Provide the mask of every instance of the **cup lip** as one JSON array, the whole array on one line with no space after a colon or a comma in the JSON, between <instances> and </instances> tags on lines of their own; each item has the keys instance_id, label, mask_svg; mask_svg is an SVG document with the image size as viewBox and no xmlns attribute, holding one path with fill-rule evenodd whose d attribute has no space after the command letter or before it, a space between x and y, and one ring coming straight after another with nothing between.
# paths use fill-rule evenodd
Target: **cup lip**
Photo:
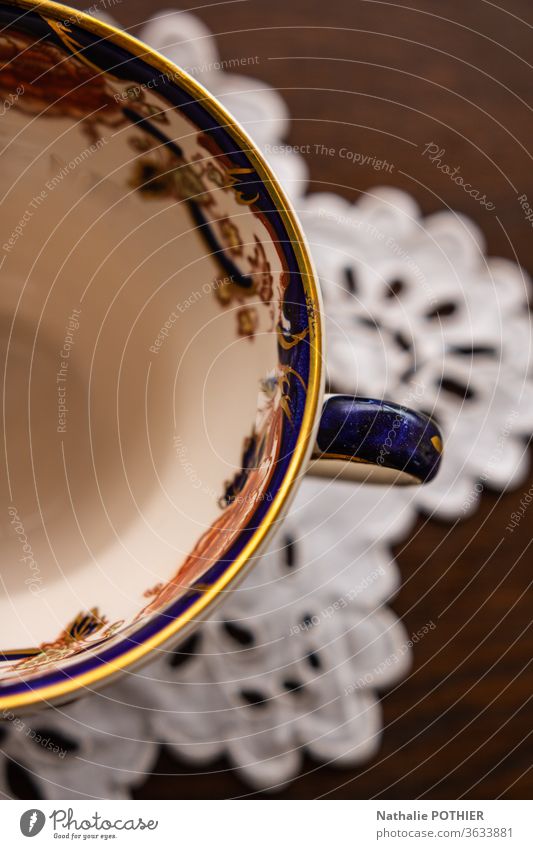
<instances>
[{"instance_id":1,"label":"cup lip","mask_svg":"<svg viewBox=\"0 0 533 849\"><path fill-rule=\"evenodd\" d=\"M120 47L160 71L172 74L177 84L195 99L201 101L247 155L268 191L291 242L305 293L310 302L309 323L310 363L305 405L297 441L288 468L269 509L251 538L232 563L200 598L163 628L110 662L102 663L93 669L68 678L39 688L39 677L28 682L29 690L19 693L0 697L0 707L3 711L28 707L44 702L60 701L82 689L115 681L119 673L149 657L153 649L162 648L179 633L187 634L223 597L223 591L245 576L247 569L263 548L293 497L312 451L318 420L317 412L324 392L322 302L318 279L301 225L292 205L260 150L241 125L205 87L177 65L143 42L109 23L101 21L86 13L52 0L1 0L1 4L28 10L62 21L71 19L74 24Z\"/></svg>"}]
</instances>

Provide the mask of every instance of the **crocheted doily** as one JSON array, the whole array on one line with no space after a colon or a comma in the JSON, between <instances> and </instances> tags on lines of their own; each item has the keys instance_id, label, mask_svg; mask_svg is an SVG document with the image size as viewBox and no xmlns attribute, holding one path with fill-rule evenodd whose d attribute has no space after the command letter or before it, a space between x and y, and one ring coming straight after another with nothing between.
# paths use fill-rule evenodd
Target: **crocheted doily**
<instances>
[{"instance_id":1,"label":"crocheted doily","mask_svg":"<svg viewBox=\"0 0 533 849\"><path fill-rule=\"evenodd\" d=\"M214 39L200 21L187 13L165 12L149 21L141 37L201 80L238 118L265 153L301 217L321 280L327 321L329 381L332 389L361 395L384 396L434 414L445 433L446 449L439 477L427 487L391 489L306 479L278 535L246 580L190 639L173 652L161 652L141 671L127 672L116 684L72 704L1 724L3 757L0 792L11 797L13 776L23 769L34 785L33 793L52 798L119 798L144 781L163 743L185 762L207 765L223 753L251 786L275 789L297 774L304 749L323 762L346 767L367 759L379 746L381 719L378 691L406 675L416 635L409 635L387 604L399 586L399 574L390 546L407 535L419 510L450 520L473 510L484 486L502 489L517 485L528 472L523 439L533 431L533 388L530 369L531 327L526 307L528 282L522 269L507 260L486 258L482 234L472 222L451 210L422 218L414 200L404 192L379 187L353 205L333 194L306 195L306 168L303 159L293 151L271 154L288 132L289 115L280 95L258 80L221 71ZM421 631L435 625L421 622Z\"/></svg>"}]
</instances>

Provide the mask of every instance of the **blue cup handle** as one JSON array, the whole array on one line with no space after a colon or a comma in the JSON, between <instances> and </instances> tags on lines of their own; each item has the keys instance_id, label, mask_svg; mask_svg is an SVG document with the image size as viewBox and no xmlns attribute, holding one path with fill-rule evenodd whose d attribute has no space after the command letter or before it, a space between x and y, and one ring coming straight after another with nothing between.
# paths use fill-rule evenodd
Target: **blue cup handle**
<instances>
[{"instance_id":1,"label":"blue cup handle","mask_svg":"<svg viewBox=\"0 0 533 849\"><path fill-rule=\"evenodd\" d=\"M330 395L325 397L315 445L308 473L321 476L336 477L380 483L418 484L430 481L437 473L442 453L442 436L434 420L423 414L394 403L344 395Z\"/></svg>"}]
</instances>

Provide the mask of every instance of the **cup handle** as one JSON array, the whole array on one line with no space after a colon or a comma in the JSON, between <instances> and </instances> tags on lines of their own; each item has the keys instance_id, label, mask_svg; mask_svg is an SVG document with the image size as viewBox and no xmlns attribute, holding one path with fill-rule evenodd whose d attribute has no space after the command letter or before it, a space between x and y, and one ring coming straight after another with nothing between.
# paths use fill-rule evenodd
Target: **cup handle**
<instances>
[{"instance_id":1,"label":"cup handle","mask_svg":"<svg viewBox=\"0 0 533 849\"><path fill-rule=\"evenodd\" d=\"M319 424L315 446L308 470L308 474L376 483L417 484L430 481L437 473L442 453L442 438L438 427L430 417L394 403L345 395L326 395Z\"/></svg>"}]
</instances>

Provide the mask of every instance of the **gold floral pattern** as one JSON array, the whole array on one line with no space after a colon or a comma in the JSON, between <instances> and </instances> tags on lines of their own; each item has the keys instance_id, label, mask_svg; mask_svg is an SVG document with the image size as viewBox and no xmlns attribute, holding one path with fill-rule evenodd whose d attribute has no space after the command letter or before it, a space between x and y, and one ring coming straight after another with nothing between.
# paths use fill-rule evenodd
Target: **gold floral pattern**
<instances>
[{"instance_id":1,"label":"gold floral pattern","mask_svg":"<svg viewBox=\"0 0 533 849\"><path fill-rule=\"evenodd\" d=\"M20 670L30 670L41 667L46 664L61 660L78 653L89 646L94 645L106 640L117 632L124 624L124 620L119 620L110 625L106 617L100 614L98 607L94 607L87 611L79 613L54 641L42 644L36 649L27 650L30 654L17 662L13 668ZM4 653L6 658L22 654L25 650L13 651Z\"/></svg>"},{"instance_id":2,"label":"gold floral pattern","mask_svg":"<svg viewBox=\"0 0 533 849\"><path fill-rule=\"evenodd\" d=\"M231 219L226 216L219 220L219 228L222 242L228 249L230 253L236 256L243 256L243 243L238 228Z\"/></svg>"},{"instance_id":3,"label":"gold floral pattern","mask_svg":"<svg viewBox=\"0 0 533 849\"><path fill-rule=\"evenodd\" d=\"M274 276L263 245L258 237L254 234L253 248L246 253L243 239L236 223L227 215L217 216L216 194L209 186L209 182L218 190L235 191L238 202L242 203L245 192L238 183L235 172L250 173L250 169L224 169L222 165L215 166L197 158L190 162L166 145L157 144L144 136L141 140L137 135L129 141L140 154L133 168L130 185L148 198L170 197L180 201L188 200L205 210L210 209L222 246L231 255L240 258L244 273L252 283L247 288L230 275L214 287L215 296L223 307L235 304L240 306L236 313L237 331L239 336L253 339L259 326L259 314L257 308L247 303L251 297L258 298L265 304L271 306L274 295ZM273 307L270 316L273 321Z\"/></svg>"},{"instance_id":4,"label":"gold floral pattern","mask_svg":"<svg viewBox=\"0 0 533 849\"><path fill-rule=\"evenodd\" d=\"M199 204L205 205L210 202L209 194L203 181L192 165L177 156L165 146L150 145L149 139L144 139L144 144L148 152L138 158L134 165L130 186L139 191L146 197L169 197L180 201L190 199ZM136 136L132 141L137 149L139 140Z\"/></svg>"},{"instance_id":5,"label":"gold floral pattern","mask_svg":"<svg viewBox=\"0 0 533 849\"><path fill-rule=\"evenodd\" d=\"M237 329L239 336L253 338L259 326L259 316L256 307L244 306L237 311Z\"/></svg>"},{"instance_id":6,"label":"gold floral pattern","mask_svg":"<svg viewBox=\"0 0 533 849\"><path fill-rule=\"evenodd\" d=\"M215 293L222 306L226 307L232 304L240 304L244 305L237 311L237 331L240 336L246 336L252 339L259 326L259 315L256 307L244 306L251 297L259 297L264 304L271 307L271 319L273 319L274 278L262 244L255 234L253 251L246 256L251 284L249 288L245 289L231 280L224 281L224 283L216 288ZM239 229L232 225L237 234Z\"/></svg>"},{"instance_id":7,"label":"gold floral pattern","mask_svg":"<svg viewBox=\"0 0 533 849\"><path fill-rule=\"evenodd\" d=\"M249 257L250 269L253 279L255 291L263 302L267 304L271 302L273 295L273 277L270 264L267 259L265 252L264 247L258 238L254 236L255 243L253 252Z\"/></svg>"}]
</instances>

